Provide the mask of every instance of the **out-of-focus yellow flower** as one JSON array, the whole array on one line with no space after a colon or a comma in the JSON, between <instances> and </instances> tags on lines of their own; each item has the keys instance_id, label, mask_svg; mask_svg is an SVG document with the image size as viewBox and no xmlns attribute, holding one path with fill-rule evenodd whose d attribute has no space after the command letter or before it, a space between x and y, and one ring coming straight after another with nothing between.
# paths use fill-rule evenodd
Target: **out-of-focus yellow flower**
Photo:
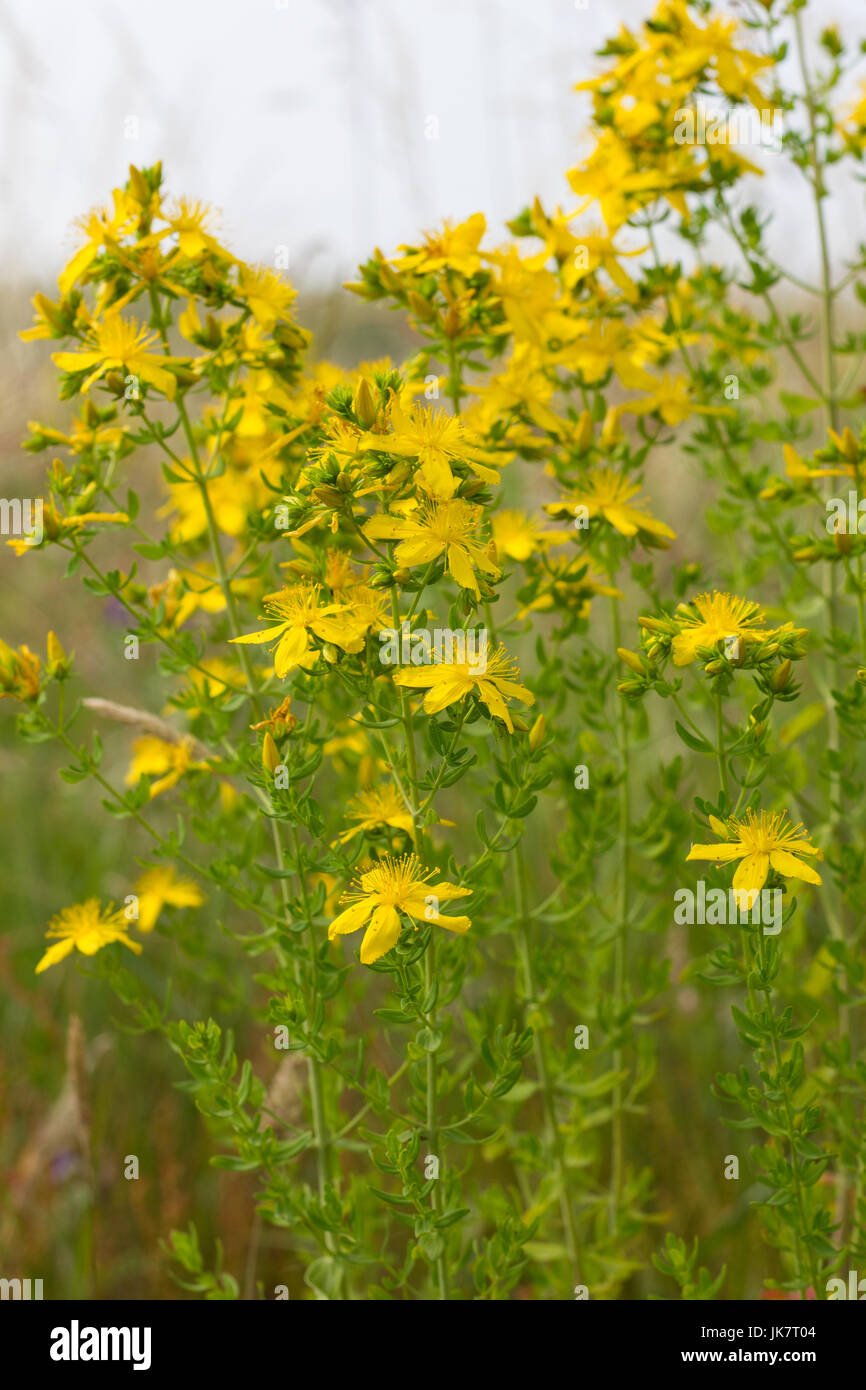
<instances>
[{"instance_id":1,"label":"out-of-focus yellow flower","mask_svg":"<svg viewBox=\"0 0 866 1390\"><path fill-rule=\"evenodd\" d=\"M168 227L155 235L161 237L176 233L180 250L189 260L198 260L206 251L226 259L234 259L220 245L208 230L216 215L213 209L199 201L181 197L169 210L166 216Z\"/></svg>"},{"instance_id":2,"label":"out-of-focus yellow flower","mask_svg":"<svg viewBox=\"0 0 866 1390\"><path fill-rule=\"evenodd\" d=\"M380 788L370 788L357 794L352 799L347 810L347 818L358 823L339 836L339 843L346 844L358 834L371 832L386 826L412 834L413 821L407 805L393 785L387 784Z\"/></svg>"},{"instance_id":3,"label":"out-of-focus yellow flower","mask_svg":"<svg viewBox=\"0 0 866 1390\"><path fill-rule=\"evenodd\" d=\"M519 562L527 561L533 554L545 552L550 546L562 544L571 538L567 532L546 530L524 512L516 510L505 510L494 513L491 524L497 556L505 555Z\"/></svg>"},{"instance_id":4,"label":"out-of-focus yellow flower","mask_svg":"<svg viewBox=\"0 0 866 1390\"><path fill-rule=\"evenodd\" d=\"M35 973L40 973L76 950L90 957L104 946L120 941L139 955L143 948L128 936L126 929L127 924L122 910L115 910L112 903L104 911L98 899L89 899L84 903L65 908L51 920L46 937L54 940L37 964Z\"/></svg>"},{"instance_id":5,"label":"out-of-focus yellow flower","mask_svg":"<svg viewBox=\"0 0 866 1390\"><path fill-rule=\"evenodd\" d=\"M702 405L693 400L689 388L688 378L684 374L676 377L666 372L649 395L639 402L628 402L621 409L635 414L658 413L664 422L671 427L678 425L694 414L707 415L730 415L734 413L730 407Z\"/></svg>"},{"instance_id":6,"label":"out-of-focus yellow flower","mask_svg":"<svg viewBox=\"0 0 866 1390\"><path fill-rule=\"evenodd\" d=\"M154 866L146 871L136 883L135 892L138 897L138 928L145 933L151 931L155 925L160 913L165 906L180 907L198 907L205 901L204 896L195 881L178 877L172 865Z\"/></svg>"},{"instance_id":7,"label":"out-of-focus yellow flower","mask_svg":"<svg viewBox=\"0 0 866 1390\"><path fill-rule=\"evenodd\" d=\"M0 638L0 698L13 698L25 702L36 699L41 688L39 659L25 644L16 650Z\"/></svg>"},{"instance_id":8,"label":"out-of-focus yellow flower","mask_svg":"<svg viewBox=\"0 0 866 1390\"><path fill-rule=\"evenodd\" d=\"M456 225L446 220L439 231L425 234L424 242L419 248L404 245L399 248L404 254L393 258L392 263L397 269L418 276L443 270L451 269L467 277L474 275L481 267L479 247L486 230L486 221L483 213L475 213L464 222Z\"/></svg>"},{"instance_id":9,"label":"out-of-focus yellow flower","mask_svg":"<svg viewBox=\"0 0 866 1390\"><path fill-rule=\"evenodd\" d=\"M291 308L297 296L295 288L272 271L265 268L242 265L239 272L237 293L245 299L253 316L266 332L272 332L278 322L290 322L292 318Z\"/></svg>"},{"instance_id":10,"label":"out-of-focus yellow flower","mask_svg":"<svg viewBox=\"0 0 866 1390\"><path fill-rule=\"evenodd\" d=\"M157 780L150 785L150 799L175 786L186 772L193 770L208 770L208 763L194 760L192 754L192 745L190 741L173 742L148 735L136 740L133 746L133 758L125 778L126 785L133 786L144 776L156 776Z\"/></svg>"},{"instance_id":11,"label":"out-of-focus yellow flower","mask_svg":"<svg viewBox=\"0 0 866 1390\"><path fill-rule=\"evenodd\" d=\"M58 277L58 282L62 295L66 296L80 278L84 275L103 248L115 248L120 237L131 230L141 211L140 206L133 196L116 188L113 192L113 210L95 209L77 221L77 225L86 235L85 241Z\"/></svg>"},{"instance_id":12,"label":"out-of-focus yellow flower","mask_svg":"<svg viewBox=\"0 0 866 1390\"><path fill-rule=\"evenodd\" d=\"M653 518L635 499L640 491L639 485L631 482L623 475L613 470L599 469L590 475L583 484L577 484L570 496L556 503L545 504L544 509L549 515L560 518L576 516L578 508L585 509L586 519L601 517L626 537L652 538L656 541L674 539L676 534L664 523Z\"/></svg>"}]
</instances>

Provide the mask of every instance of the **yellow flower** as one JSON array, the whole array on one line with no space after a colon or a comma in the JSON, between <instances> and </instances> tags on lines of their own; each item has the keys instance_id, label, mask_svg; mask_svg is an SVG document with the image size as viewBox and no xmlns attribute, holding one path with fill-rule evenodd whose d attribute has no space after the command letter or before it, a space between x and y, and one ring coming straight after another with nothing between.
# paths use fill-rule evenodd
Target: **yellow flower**
<instances>
[{"instance_id":1,"label":"yellow flower","mask_svg":"<svg viewBox=\"0 0 866 1390\"><path fill-rule=\"evenodd\" d=\"M553 504L545 504L544 511L555 517L575 516L577 508L585 508L587 520L599 515L622 534L628 537L638 536L646 545L648 537L674 540L676 534L666 525L645 512L641 504L632 501L640 491L639 485L631 482L623 475L613 470L599 469L591 475L584 484L578 484L570 497Z\"/></svg>"},{"instance_id":2,"label":"yellow flower","mask_svg":"<svg viewBox=\"0 0 866 1390\"><path fill-rule=\"evenodd\" d=\"M568 173L567 178L573 190L582 200L578 212L584 211L596 200L608 230L612 235L627 220L634 209L663 196L685 217L688 211L682 191L683 185L695 181L695 167L688 147L676 147L667 153L670 167L641 169L636 166L629 151L612 130L606 130L600 135L595 149L585 162Z\"/></svg>"},{"instance_id":3,"label":"yellow flower","mask_svg":"<svg viewBox=\"0 0 866 1390\"><path fill-rule=\"evenodd\" d=\"M450 268L467 277L474 275L481 268L479 246L486 230L486 222L483 213L477 213L456 226L446 220L440 232L426 233L423 245L419 249L404 245L398 248L406 254L393 260L394 267L420 276L436 271Z\"/></svg>"},{"instance_id":4,"label":"yellow flower","mask_svg":"<svg viewBox=\"0 0 866 1390\"><path fill-rule=\"evenodd\" d=\"M386 826L411 834L413 829L413 819L405 803L393 785L389 784L381 788L373 788L360 792L354 797L347 812L348 818L357 822L354 827L340 835L339 842L345 844L358 834L370 832Z\"/></svg>"},{"instance_id":5,"label":"yellow flower","mask_svg":"<svg viewBox=\"0 0 866 1390\"><path fill-rule=\"evenodd\" d=\"M48 948L36 967L37 974L63 959L75 949L88 956L93 955L105 945L120 941L139 955L142 950L141 945L131 940L127 934L125 917L121 910L115 910L111 903L104 912L98 899L89 899L85 903L65 908L52 919L46 934L46 938L60 938Z\"/></svg>"},{"instance_id":6,"label":"yellow flower","mask_svg":"<svg viewBox=\"0 0 866 1390\"><path fill-rule=\"evenodd\" d=\"M696 660L698 648L713 647L720 641L734 636L745 644L748 640L761 641L768 637L770 631L763 627L764 615L757 603L713 590L713 594L699 594L689 605L679 604L675 615L681 626L681 632L672 640L673 665L684 666Z\"/></svg>"},{"instance_id":7,"label":"yellow flower","mask_svg":"<svg viewBox=\"0 0 866 1390\"><path fill-rule=\"evenodd\" d=\"M545 374L543 354L538 347L527 341L518 341L502 372L492 375L485 385L474 385L472 389L479 397L479 404L472 409L482 429L490 429L502 415L511 412L526 413L534 425L557 435L562 432L565 422L550 409L549 403L555 389L555 383Z\"/></svg>"},{"instance_id":8,"label":"yellow flower","mask_svg":"<svg viewBox=\"0 0 866 1390\"><path fill-rule=\"evenodd\" d=\"M273 495L265 486L257 470L240 469L228 466L221 476L207 481L211 507L218 528L225 536L240 537L246 531L249 512L262 509ZM206 533L208 524L208 516L199 486L192 480L170 484L171 499L157 514L162 517L176 511L178 517L172 523L171 536L174 541L189 542Z\"/></svg>"},{"instance_id":9,"label":"yellow flower","mask_svg":"<svg viewBox=\"0 0 866 1390\"><path fill-rule=\"evenodd\" d=\"M631 328L617 320L592 325L588 323L578 324L579 336L557 355L557 359L563 366L579 372L587 384L599 382L613 368L623 385L630 390L653 391L656 381L644 368L644 362L652 359L658 349L658 341L641 324Z\"/></svg>"},{"instance_id":10,"label":"yellow flower","mask_svg":"<svg viewBox=\"0 0 866 1390\"><path fill-rule=\"evenodd\" d=\"M428 688L423 702L426 713L433 714L466 697L474 692L494 716L502 720L511 734L515 731L506 700L514 698L529 706L535 703L534 695L514 679L520 675L516 665L509 657L502 645L484 664L441 662L422 667L401 669L394 676L394 683L400 686Z\"/></svg>"},{"instance_id":11,"label":"yellow flower","mask_svg":"<svg viewBox=\"0 0 866 1390\"><path fill-rule=\"evenodd\" d=\"M223 611L227 605L214 568L203 564L201 569L213 572L213 581L209 582L203 573L196 571L170 569L165 580L148 588L148 598L155 607L164 602L165 621L178 629L198 610L211 614Z\"/></svg>"},{"instance_id":12,"label":"yellow flower","mask_svg":"<svg viewBox=\"0 0 866 1390\"><path fill-rule=\"evenodd\" d=\"M423 503L412 516L402 517L383 515L373 517L365 526L365 535L372 539L399 539L394 555L398 565L408 567L427 564L444 554L449 573L461 587L472 591L476 598L480 598L476 569L493 578L499 578L501 573L490 557L489 549L473 538L478 535L483 509L460 498L454 498L447 501Z\"/></svg>"},{"instance_id":13,"label":"yellow flower","mask_svg":"<svg viewBox=\"0 0 866 1390\"><path fill-rule=\"evenodd\" d=\"M198 907L204 902L204 896L195 882L178 877L171 865L153 867L145 872L136 884L135 891L138 898L138 926L141 931L148 932L152 930L164 906L183 907Z\"/></svg>"},{"instance_id":14,"label":"yellow flower","mask_svg":"<svg viewBox=\"0 0 866 1390\"><path fill-rule=\"evenodd\" d=\"M77 251L58 278L61 293L65 297L90 266L103 247L116 248L118 238L130 229L140 213L140 206L133 197L122 190L116 188L113 192L113 210L95 209L77 221L78 227L86 233L86 240L83 246Z\"/></svg>"},{"instance_id":15,"label":"yellow flower","mask_svg":"<svg viewBox=\"0 0 866 1390\"><path fill-rule=\"evenodd\" d=\"M31 341L40 339L64 337L66 334L60 310L60 305L52 302L44 294L37 292L32 299L34 310L34 321L31 328L19 331L18 336L22 341Z\"/></svg>"},{"instance_id":16,"label":"yellow flower","mask_svg":"<svg viewBox=\"0 0 866 1390\"><path fill-rule=\"evenodd\" d=\"M291 321L292 315L290 309L297 296L296 290L278 275L265 268L242 265L239 273L238 292L247 302L253 316L266 332L272 332L278 321Z\"/></svg>"},{"instance_id":17,"label":"yellow flower","mask_svg":"<svg viewBox=\"0 0 866 1390\"><path fill-rule=\"evenodd\" d=\"M207 230L208 223L216 216L210 207L198 201L180 197L166 218L169 227L156 235L162 237L173 233L177 235L179 247L184 256L193 260L197 259L206 251L216 253L226 259L231 259L229 253L225 251Z\"/></svg>"},{"instance_id":18,"label":"yellow flower","mask_svg":"<svg viewBox=\"0 0 866 1390\"><path fill-rule=\"evenodd\" d=\"M192 757L192 746L189 740L175 743L152 736L145 736L135 741L133 748L134 755L125 779L126 785L133 786L144 776L156 776L158 780L151 784L149 793L150 799L175 786L188 770L208 770L207 762L194 761Z\"/></svg>"},{"instance_id":19,"label":"yellow flower","mask_svg":"<svg viewBox=\"0 0 866 1390\"><path fill-rule=\"evenodd\" d=\"M175 378L165 365L183 363L188 359L150 352L150 347L157 339L156 334L151 334L134 319L124 319L117 314L109 311L95 330L93 347L85 346L76 351L52 354L53 362L64 371L75 372L92 369L82 385L82 391L87 392L92 384L112 370L136 377L142 382L152 384L170 399L174 397L177 383Z\"/></svg>"},{"instance_id":20,"label":"yellow flower","mask_svg":"<svg viewBox=\"0 0 866 1390\"><path fill-rule=\"evenodd\" d=\"M546 531L524 512L515 510L505 510L496 513L492 519L492 533L497 552L517 561L524 562L537 552L543 552L551 546L561 544L570 539L567 532Z\"/></svg>"},{"instance_id":21,"label":"yellow flower","mask_svg":"<svg viewBox=\"0 0 866 1390\"><path fill-rule=\"evenodd\" d=\"M419 465L419 480L424 489L435 498L446 499L452 497L458 483L449 466L450 461L462 461L483 481L497 483L500 475L489 464L502 464L503 456L484 449L459 418L444 411L420 407L404 410L396 394L392 392L390 408L391 433L382 435L369 433L361 435L357 444L361 451L376 450L404 457L417 458Z\"/></svg>"},{"instance_id":22,"label":"yellow flower","mask_svg":"<svg viewBox=\"0 0 866 1390\"><path fill-rule=\"evenodd\" d=\"M365 626L345 604L320 604L320 586L316 584L298 584L269 595L262 601L267 617L280 619L277 624L258 633L246 634L229 640L236 643L257 644L273 641L277 643L274 655L276 675L281 679L297 666L307 669L318 659L318 651L311 645L310 633L351 653L363 650Z\"/></svg>"},{"instance_id":23,"label":"yellow flower","mask_svg":"<svg viewBox=\"0 0 866 1390\"><path fill-rule=\"evenodd\" d=\"M558 302L559 287L556 277L544 267L546 252L530 258L521 257L517 248L511 245L506 250L489 254L485 258L495 266L498 272L495 284L496 293L501 301L504 315L517 340L522 340L543 348L551 337L568 337L575 332L573 323Z\"/></svg>"},{"instance_id":24,"label":"yellow flower","mask_svg":"<svg viewBox=\"0 0 866 1390\"><path fill-rule=\"evenodd\" d=\"M362 964L372 964L397 944L401 929L401 912L415 923L429 921L462 935L472 924L467 916L449 917L439 914L439 902L471 895L471 890L442 881L435 883L428 882L435 870L424 870L416 855L406 855L399 859L389 856L377 862L357 880L359 892L345 892L340 901L351 904L329 924L329 939L354 932L367 924L360 955Z\"/></svg>"},{"instance_id":25,"label":"yellow flower","mask_svg":"<svg viewBox=\"0 0 866 1390\"><path fill-rule=\"evenodd\" d=\"M24 644L16 651L0 638L0 699L7 697L25 701L34 700L40 694L40 659Z\"/></svg>"},{"instance_id":26,"label":"yellow flower","mask_svg":"<svg viewBox=\"0 0 866 1390\"><path fill-rule=\"evenodd\" d=\"M678 425L694 414L709 415L729 415L734 413L729 407L700 405L693 400L689 392L688 379L683 375L674 377L666 373L656 385L648 397L640 401L626 404L623 409L635 414L658 413L666 424L671 427Z\"/></svg>"},{"instance_id":27,"label":"yellow flower","mask_svg":"<svg viewBox=\"0 0 866 1390\"><path fill-rule=\"evenodd\" d=\"M745 819L730 818L723 824L712 817L712 825L717 834L727 835L723 844L692 845L686 860L711 860L719 864L741 859L733 878L733 887L737 895L737 908L751 908L771 868L783 876L817 884L823 882L817 872L802 860L801 856L812 856L823 860L823 851L811 844L802 824L792 825L785 812L771 814L763 811L757 814L750 809Z\"/></svg>"}]
</instances>

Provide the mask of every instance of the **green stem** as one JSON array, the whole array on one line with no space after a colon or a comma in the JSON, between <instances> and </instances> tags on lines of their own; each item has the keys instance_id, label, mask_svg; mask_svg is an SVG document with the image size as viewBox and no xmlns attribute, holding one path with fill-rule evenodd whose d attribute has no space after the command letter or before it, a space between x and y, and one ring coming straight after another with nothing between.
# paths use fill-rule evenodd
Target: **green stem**
<instances>
[{"instance_id":1,"label":"green stem","mask_svg":"<svg viewBox=\"0 0 866 1390\"><path fill-rule=\"evenodd\" d=\"M560 1206L566 1247L576 1283L581 1283L582 1258L579 1233L569 1194L569 1180L563 1137L556 1120L553 1089L550 1077L543 1035L538 1028L534 1028L534 1051L538 1083L541 1095L545 1127L555 1163L560 1189ZM518 944L524 977L527 1011L531 1010L536 1000L537 991L532 961L532 946L525 864L522 841L512 851L517 904Z\"/></svg>"},{"instance_id":2,"label":"green stem","mask_svg":"<svg viewBox=\"0 0 866 1390\"><path fill-rule=\"evenodd\" d=\"M794 10L796 43L810 134L809 144L812 173L811 183L814 203L821 264L821 337L825 425L835 431L839 429L839 407L834 350L834 295L828 237L823 202L826 192L819 143L816 101L809 69L801 13ZM832 646L828 658L830 687L826 699L828 718L828 752L830 759L828 822L827 835L832 840L838 826L841 812L840 737L838 712L832 691L839 689L841 683L838 659ZM850 1184L847 1170L839 1168L835 1216L840 1247L848 1242L850 1220L849 1199ZM831 643L837 624L838 583L836 566L831 563L823 568L823 581ZM843 941L846 935L835 910L835 885L829 884L827 889L832 911L831 928ZM840 1009L840 1033L851 1044L851 1011L843 1005ZM862 588L858 587L858 604L863 633Z\"/></svg>"},{"instance_id":3,"label":"green stem","mask_svg":"<svg viewBox=\"0 0 866 1390\"><path fill-rule=\"evenodd\" d=\"M629 909L630 840L631 818L629 770L629 741L628 716L625 700L620 697L617 710L617 741L620 766L619 801L619 871L616 936L614 940L613 1001L614 1026L618 1029L620 1016L624 1005L626 966L626 934ZM613 1089L611 1101L611 1168L608 1219L610 1233L615 1233L624 1177L624 1138L623 1083L619 1079ZM622 645L618 601L611 597L611 609L614 651ZM623 1064L623 1048L619 1043L613 1053L613 1069L619 1074Z\"/></svg>"},{"instance_id":4,"label":"green stem","mask_svg":"<svg viewBox=\"0 0 866 1390\"><path fill-rule=\"evenodd\" d=\"M438 1174L432 1190L432 1206L438 1217L443 1212L442 1187L444 1180L444 1153L440 1153L437 1095L438 1091L437 1056L436 1052L428 1052L426 1059L426 1127L432 1155L438 1159ZM412 839L415 854L421 859L421 831L418 821L418 778L411 705L406 691L400 686L399 693L402 725L411 795ZM432 929L424 960L425 995L431 991L435 977L435 937ZM443 1253L435 1261L440 1301L448 1299L448 1280L446 1260ZM392 620L395 632L399 630L399 606L396 586L392 584L390 589ZM435 1028L436 1007L434 1003L429 1015L429 1028Z\"/></svg>"}]
</instances>

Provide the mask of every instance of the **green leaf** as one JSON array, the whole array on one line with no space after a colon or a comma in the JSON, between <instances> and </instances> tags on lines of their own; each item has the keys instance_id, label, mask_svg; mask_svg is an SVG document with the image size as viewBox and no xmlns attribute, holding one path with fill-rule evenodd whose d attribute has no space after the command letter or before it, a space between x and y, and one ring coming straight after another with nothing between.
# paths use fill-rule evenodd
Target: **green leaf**
<instances>
[{"instance_id":1,"label":"green leaf","mask_svg":"<svg viewBox=\"0 0 866 1390\"><path fill-rule=\"evenodd\" d=\"M779 397L789 414L797 418L820 407L821 401L794 393L780 390Z\"/></svg>"},{"instance_id":2,"label":"green leaf","mask_svg":"<svg viewBox=\"0 0 866 1390\"><path fill-rule=\"evenodd\" d=\"M706 754L713 754L715 751L710 743L705 739L697 737L686 729L679 721L674 721L676 730L684 743L690 748L695 751Z\"/></svg>"}]
</instances>

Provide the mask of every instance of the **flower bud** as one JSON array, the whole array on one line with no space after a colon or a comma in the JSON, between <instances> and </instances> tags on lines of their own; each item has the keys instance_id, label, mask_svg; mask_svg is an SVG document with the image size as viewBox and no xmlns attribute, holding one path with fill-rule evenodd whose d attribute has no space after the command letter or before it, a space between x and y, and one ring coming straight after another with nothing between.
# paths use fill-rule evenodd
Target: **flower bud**
<instances>
[{"instance_id":1,"label":"flower bud","mask_svg":"<svg viewBox=\"0 0 866 1390\"><path fill-rule=\"evenodd\" d=\"M600 447L607 448L611 447L622 440L623 434L620 424L620 409L615 406L608 409L603 422L600 438Z\"/></svg>"},{"instance_id":2,"label":"flower bud","mask_svg":"<svg viewBox=\"0 0 866 1390\"><path fill-rule=\"evenodd\" d=\"M49 674L56 678L64 676L70 671L70 663L62 645L52 629L47 635L46 643L47 657L47 667Z\"/></svg>"},{"instance_id":3,"label":"flower bud","mask_svg":"<svg viewBox=\"0 0 866 1390\"><path fill-rule=\"evenodd\" d=\"M269 730L264 736L262 748L262 763L265 769L273 775L280 763L280 756L275 742Z\"/></svg>"},{"instance_id":4,"label":"flower bud","mask_svg":"<svg viewBox=\"0 0 866 1390\"><path fill-rule=\"evenodd\" d=\"M632 671L641 676L646 676L646 669L639 655L633 652L623 648L617 648L617 655Z\"/></svg>"},{"instance_id":5,"label":"flower bud","mask_svg":"<svg viewBox=\"0 0 866 1390\"><path fill-rule=\"evenodd\" d=\"M779 666L772 679L772 688L775 693L781 692L787 685L789 681L793 667L792 663L789 659L785 659Z\"/></svg>"},{"instance_id":6,"label":"flower bud","mask_svg":"<svg viewBox=\"0 0 866 1390\"><path fill-rule=\"evenodd\" d=\"M650 617L640 616L638 619L639 626L645 630L660 634L668 635L675 630L672 625L664 620L656 619Z\"/></svg>"},{"instance_id":7,"label":"flower bud","mask_svg":"<svg viewBox=\"0 0 866 1390\"><path fill-rule=\"evenodd\" d=\"M417 318L423 322L432 322L436 316L436 311L434 306L426 298L414 291L410 291L407 297L410 310Z\"/></svg>"},{"instance_id":8,"label":"flower bud","mask_svg":"<svg viewBox=\"0 0 866 1390\"><path fill-rule=\"evenodd\" d=\"M357 420L365 429L369 429L375 421L378 411L378 405L371 387L366 378L362 377L359 382L353 398L353 410Z\"/></svg>"},{"instance_id":9,"label":"flower bud","mask_svg":"<svg viewBox=\"0 0 866 1390\"><path fill-rule=\"evenodd\" d=\"M594 441L594 432L592 416L588 410L583 410L579 418L576 429L574 442L579 452L584 453L591 447Z\"/></svg>"},{"instance_id":10,"label":"flower bud","mask_svg":"<svg viewBox=\"0 0 866 1390\"><path fill-rule=\"evenodd\" d=\"M339 652L336 646L330 643L325 643L323 647L322 652L325 661L332 665L337 663L339 656Z\"/></svg>"},{"instance_id":11,"label":"flower bud","mask_svg":"<svg viewBox=\"0 0 866 1390\"><path fill-rule=\"evenodd\" d=\"M135 199L144 207L149 203L150 196L150 192L141 172L134 165L130 164L129 169L129 182L130 190Z\"/></svg>"},{"instance_id":12,"label":"flower bud","mask_svg":"<svg viewBox=\"0 0 866 1390\"><path fill-rule=\"evenodd\" d=\"M531 728L529 735L529 745L532 752L535 752L544 740L546 733L546 722L544 714L540 714Z\"/></svg>"},{"instance_id":13,"label":"flower bud","mask_svg":"<svg viewBox=\"0 0 866 1390\"><path fill-rule=\"evenodd\" d=\"M402 280L389 264L383 260L378 262L377 267L380 282L384 288L394 294L399 294L403 293L404 288Z\"/></svg>"}]
</instances>

